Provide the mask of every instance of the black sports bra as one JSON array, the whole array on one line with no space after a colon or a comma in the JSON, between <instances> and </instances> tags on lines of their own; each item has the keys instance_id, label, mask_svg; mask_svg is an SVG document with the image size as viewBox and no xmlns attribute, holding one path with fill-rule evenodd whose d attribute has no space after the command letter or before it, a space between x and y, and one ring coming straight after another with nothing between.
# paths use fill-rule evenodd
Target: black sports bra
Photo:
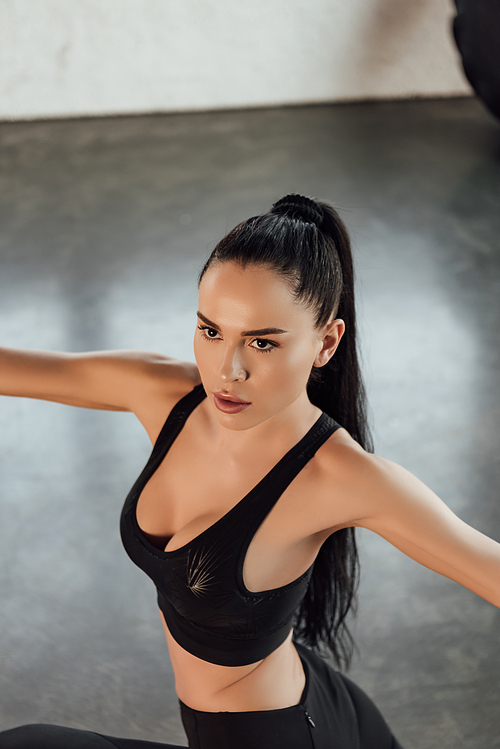
<instances>
[{"instance_id":1,"label":"black sports bra","mask_svg":"<svg viewBox=\"0 0 500 749\"><path fill-rule=\"evenodd\" d=\"M150 459L126 499L121 516L120 531L125 550L132 560L153 580L158 592L158 604L173 637L184 649L203 660L225 666L247 665L263 659L276 649L287 637L292 627L294 615L308 587L313 565L296 580L279 588L258 592L250 592L243 583L243 565L246 552L255 533L283 492L318 449L340 426L324 412L308 432L269 472L252 490L221 518L186 545L171 551L161 551L150 543L138 525L136 511L138 499L145 485L157 469L191 413L207 395L200 384L179 401L169 415L154 446Z\"/></svg>"}]
</instances>

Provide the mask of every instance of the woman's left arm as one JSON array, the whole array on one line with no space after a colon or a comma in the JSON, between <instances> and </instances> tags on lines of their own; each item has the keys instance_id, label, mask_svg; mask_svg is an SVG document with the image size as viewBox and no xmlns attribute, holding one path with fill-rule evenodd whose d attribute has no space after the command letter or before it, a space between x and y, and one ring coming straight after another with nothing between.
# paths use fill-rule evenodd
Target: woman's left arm
<instances>
[{"instance_id":1,"label":"woman's left arm","mask_svg":"<svg viewBox=\"0 0 500 749\"><path fill-rule=\"evenodd\" d=\"M377 456L368 456L369 466L365 466L361 482L370 494L370 516L362 519L355 524L374 531L417 562L461 584L500 608L500 544L468 525L460 519L426 486L414 476L398 465Z\"/></svg>"}]
</instances>

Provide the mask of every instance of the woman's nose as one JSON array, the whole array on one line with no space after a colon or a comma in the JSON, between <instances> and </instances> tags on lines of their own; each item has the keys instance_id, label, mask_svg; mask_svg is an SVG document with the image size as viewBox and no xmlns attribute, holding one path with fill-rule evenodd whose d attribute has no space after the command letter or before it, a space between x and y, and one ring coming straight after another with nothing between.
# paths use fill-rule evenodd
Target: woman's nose
<instances>
[{"instance_id":1,"label":"woman's nose","mask_svg":"<svg viewBox=\"0 0 500 749\"><path fill-rule=\"evenodd\" d=\"M248 373L244 365L242 353L235 347L227 348L225 351L218 373L220 378L223 382L230 382L238 380L243 381L248 378Z\"/></svg>"}]
</instances>

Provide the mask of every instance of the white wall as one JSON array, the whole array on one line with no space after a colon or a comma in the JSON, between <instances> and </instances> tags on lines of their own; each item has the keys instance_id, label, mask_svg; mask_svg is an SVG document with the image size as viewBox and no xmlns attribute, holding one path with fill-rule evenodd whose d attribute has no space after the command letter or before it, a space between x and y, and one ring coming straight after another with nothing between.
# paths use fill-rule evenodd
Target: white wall
<instances>
[{"instance_id":1,"label":"white wall","mask_svg":"<svg viewBox=\"0 0 500 749\"><path fill-rule=\"evenodd\" d=\"M453 9L452 0L0 0L0 119L187 110L392 97L460 95L471 91L464 79L449 30Z\"/></svg>"}]
</instances>

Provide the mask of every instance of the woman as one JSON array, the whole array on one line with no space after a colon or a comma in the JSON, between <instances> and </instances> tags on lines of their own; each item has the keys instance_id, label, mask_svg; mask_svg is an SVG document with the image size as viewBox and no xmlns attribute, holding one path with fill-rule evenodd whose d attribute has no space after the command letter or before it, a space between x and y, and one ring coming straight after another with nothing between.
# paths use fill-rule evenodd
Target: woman
<instances>
[{"instance_id":1,"label":"woman","mask_svg":"<svg viewBox=\"0 0 500 749\"><path fill-rule=\"evenodd\" d=\"M153 580L175 674L176 688L190 747L202 749L309 749L386 749L399 746L375 706L362 691L297 640L317 649L323 645L340 665L350 659L350 638L344 623L355 593L357 566L354 527L371 528L418 562L454 579L500 607L500 545L464 524L427 488L400 467L370 454L362 385L357 361L352 263L347 231L336 212L329 205L291 194L276 203L270 212L241 223L218 244L201 272L195 351L197 366L154 355L118 353L71 355L1 351L0 393L41 398L82 406L135 412L154 444L151 458L126 499L120 524L125 551ZM1 749L136 748L170 746L115 738L58 726L25 726L0 734Z\"/></svg>"}]
</instances>

